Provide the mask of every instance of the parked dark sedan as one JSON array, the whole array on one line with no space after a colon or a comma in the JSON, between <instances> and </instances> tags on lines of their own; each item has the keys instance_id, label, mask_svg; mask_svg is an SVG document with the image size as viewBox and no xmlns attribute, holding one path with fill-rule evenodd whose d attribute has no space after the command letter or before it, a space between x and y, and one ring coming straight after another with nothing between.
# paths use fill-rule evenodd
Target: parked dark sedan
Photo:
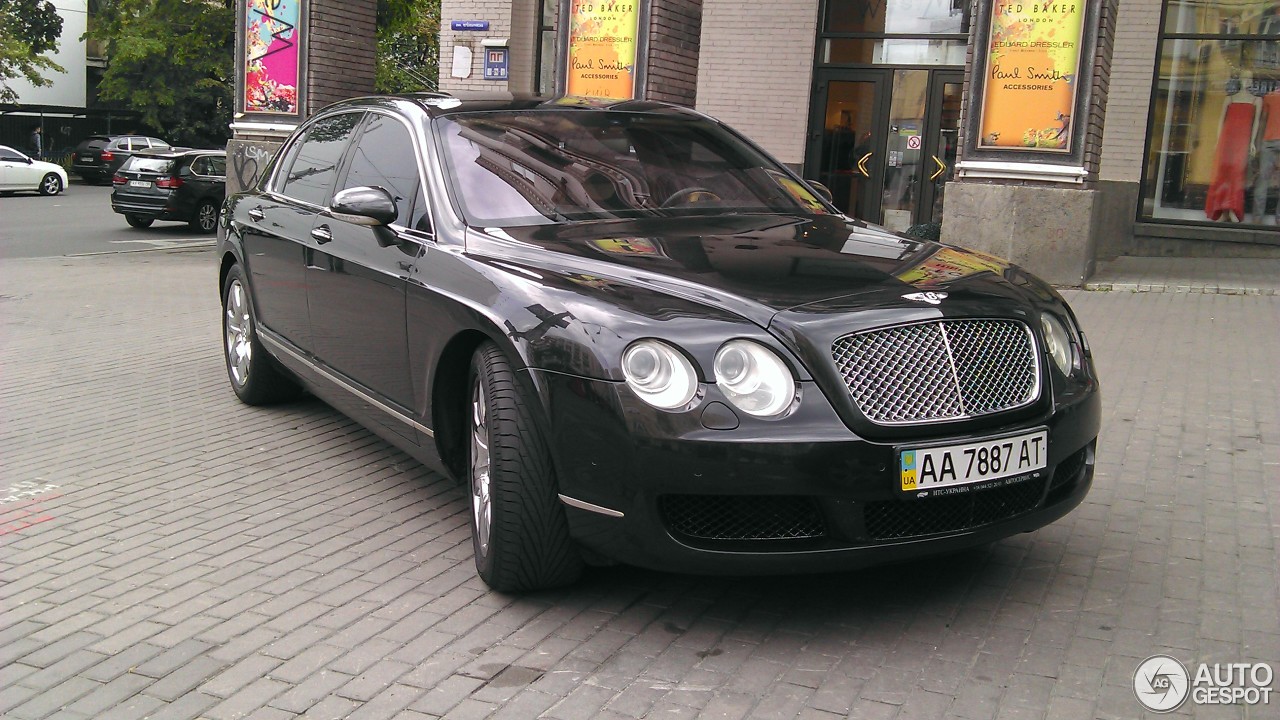
<instances>
[{"instance_id":1,"label":"parked dark sedan","mask_svg":"<svg viewBox=\"0 0 1280 720\"><path fill-rule=\"evenodd\" d=\"M160 138L132 135L93 135L84 139L77 147L73 155L72 170L87 182L103 183L109 180L113 175L133 153L153 149L169 149L170 144Z\"/></svg>"},{"instance_id":2,"label":"parked dark sedan","mask_svg":"<svg viewBox=\"0 0 1280 720\"><path fill-rule=\"evenodd\" d=\"M841 215L807 184L725 125L691 110L643 100L596 106L583 101L418 95L347 100L317 113L285 143L257 189L231 197L219 232L226 363L232 387L250 405L292 397L302 385L427 465L467 481L478 574L496 590L524 590L572 582L586 563L621 561L658 569L707 573L784 573L846 569L988 543L1053 522L1079 504L1091 485L1101 404L1089 348L1068 306L1052 288L1014 265L957 247L904 237Z\"/></svg>"},{"instance_id":3,"label":"parked dark sedan","mask_svg":"<svg viewBox=\"0 0 1280 720\"><path fill-rule=\"evenodd\" d=\"M124 215L129 225L136 228L148 228L156 219L186 222L195 230L208 233L214 232L225 194L225 151L173 149L168 151L152 151L136 153L113 177L111 200L113 211Z\"/></svg>"}]
</instances>

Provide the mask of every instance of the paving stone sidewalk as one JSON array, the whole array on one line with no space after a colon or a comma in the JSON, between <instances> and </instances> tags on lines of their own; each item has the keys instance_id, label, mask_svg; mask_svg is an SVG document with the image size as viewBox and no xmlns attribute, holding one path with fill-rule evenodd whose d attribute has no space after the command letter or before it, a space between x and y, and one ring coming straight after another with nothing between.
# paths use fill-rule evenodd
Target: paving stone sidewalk
<instances>
[{"instance_id":1,"label":"paving stone sidewalk","mask_svg":"<svg viewBox=\"0 0 1280 720\"><path fill-rule=\"evenodd\" d=\"M206 251L1 262L0 267L0 691L0 716L17 720L159 718L694 718L1142 718L1130 685L1138 662L1160 651L1190 663L1265 661L1280 669L1280 410L1280 296L1070 291L1097 356L1104 382L1105 410L1095 490L1077 511L1048 528L958 556L850 574L788 578L701 578L619 568L597 570L572 589L517 597L492 593L473 575L465 493L315 400L264 410L241 405L228 388L222 363L214 256ZM1174 716L1212 718L1279 717L1280 699L1267 708L1183 706Z\"/></svg>"}]
</instances>

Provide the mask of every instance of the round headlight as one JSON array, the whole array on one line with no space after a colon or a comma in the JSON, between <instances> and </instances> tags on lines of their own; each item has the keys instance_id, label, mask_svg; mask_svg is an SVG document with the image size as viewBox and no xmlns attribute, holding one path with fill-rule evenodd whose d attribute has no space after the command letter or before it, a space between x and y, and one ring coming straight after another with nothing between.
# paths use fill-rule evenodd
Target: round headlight
<instances>
[{"instance_id":1,"label":"round headlight","mask_svg":"<svg viewBox=\"0 0 1280 720\"><path fill-rule=\"evenodd\" d=\"M733 340L722 346L716 354L714 362L714 372L717 384L728 400L740 410L756 417L772 417L784 412L791 404L795 396L795 384L790 371L786 365L773 351L757 343L744 340Z\"/></svg>"},{"instance_id":2,"label":"round headlight","mask_svg":"<svg viewBox=\"0 0 1280 720\"><path fill-rule=\"evenodd\" d=\"M622 360L623 373L628 385L641 399L657 408L668 410L676 409L688 404L696 393L698 384L696 374L692 365L681 352L662 342L647 339L635 342L624 352Z\"/></svg>"},{"instance_id":3,"label":"round headlight","mask_svg":"<svg viewBox=\"0 0 1280 720\"><path fill-rule=\"evenodd\" d=\"M1073 352L1069 333L1063 323L1051 314L1044 311L1041 315L1041 323L1046 344L1046 351L1060 370L1067 375L1071 373L1073 365Z\"/></svg>"}]
</instances>

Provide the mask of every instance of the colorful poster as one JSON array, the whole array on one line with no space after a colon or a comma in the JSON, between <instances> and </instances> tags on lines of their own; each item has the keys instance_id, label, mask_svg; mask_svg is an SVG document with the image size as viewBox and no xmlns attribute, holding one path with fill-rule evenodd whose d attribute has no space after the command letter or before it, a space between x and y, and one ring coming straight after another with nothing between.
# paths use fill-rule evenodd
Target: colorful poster
<instances>
[{"instance_id":1,"label":"colorful poster","mask_svg":"<svg viewBox=\"0 0 1280 720\"><path fill-rule=\"evenodd\" d=\"M301 50L301 0L245 0L244 69L244 113L300 114L298 90Z\"/></svg>"},{"instance_id":2,"label":"colorful poster","mask_svg":"<svg viewBox=\"0 0 1280 720\"><path fill-rule=\"evenodd\" d=\"M1019 149L1052 152L1070 152L1073 132L1072 116L1076 100L1086 0L1069 0L1065 2L1009 2L993 0L982 109L977 145L979 149Z\"/></svg>"},{"instance_id":3,"label":"colorful poster","mask_svg":"<svg viewBox=\"0 0 1280 720\"><path fill-rule=\"evenodd\" d=\"M637 95L635 86L640 8L638 0L630 2L611 0L572 0L569 13L566 94L571 95L622 100L632 99Z\"/></svg>"}]
</instances>

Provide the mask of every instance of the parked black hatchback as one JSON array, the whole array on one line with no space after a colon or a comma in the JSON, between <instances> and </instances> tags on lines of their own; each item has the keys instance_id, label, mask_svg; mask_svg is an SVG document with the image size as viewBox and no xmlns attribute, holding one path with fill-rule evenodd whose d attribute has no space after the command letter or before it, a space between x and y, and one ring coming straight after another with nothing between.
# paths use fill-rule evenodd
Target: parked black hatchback
<instances>
[{"instance_id":1,"label":"parked black hatchback","mask_svg":"<svg viewBox=\"0 0 1280 720\"><path fill-rule=\"evenodd\" d=\"M256 189L231 197L219 231L225 360L233 390L254 405L290 396L300 384L419 460L466 482L475 565L484 582L499 590L542 588L573 581L586 562L621 561L659 569L705 573L824 572L954 550L1037 529L1076 508L1091 487L1100 416L1098 385L1088 345L1066 303L1050 286L1004 260L940 243L904 237L839 214L813 187L722 123L689 109L643 100L604 105L577 99L415 96L350 99L315 114L283 146Z\"/></svg>"},{"instance_id":2,"label":"parked black hatchback","mask_svg":"<svg viewBox=\"0 0 1280 720\"><path fill-rule=\"evenodd\" d=\"M106 182L134 153L154 149L161 150L171 148L170 144L160 138L134 135L93 135L84 139L76 148L72 162L72 170L87 182Z\"/></svg>"},{"instance_id":3,"label":"parked black hatchback","mask_svg":"<svg viewBox=\"0 0 1280 720\"><path fill-rule=\"evenodd\" d=\"M113 211L124 215L129 225L138 228L149 227L156 219L187 222L198 231L210 233L216 229L217 219L225 194L225 152L217 150L175 150L159 152L153 151L135 154L112 178L113 187L111 198Z\"/></svg>"}]
</instances>

